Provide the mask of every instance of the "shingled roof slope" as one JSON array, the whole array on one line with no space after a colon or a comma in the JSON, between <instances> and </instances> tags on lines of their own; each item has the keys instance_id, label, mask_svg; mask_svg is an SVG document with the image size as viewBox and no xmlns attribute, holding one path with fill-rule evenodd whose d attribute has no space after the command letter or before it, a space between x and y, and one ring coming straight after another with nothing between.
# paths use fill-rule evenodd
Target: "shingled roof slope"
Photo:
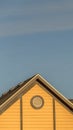
<instances>
[{"instance_id":1,"label":"shingled roof slope","mask_svg":"<svg viewBox=\"0 0 73 130\"><path fill-rule=\"evenodd\" d=\"M7 91L5 94L4 92L0 98L0 105L3 103L10 97L17 91L22 87L35 76L35 75L32 77L31 77L28 79L22 82L21 82Z\"/></svg>"},{"instance_id":2,"label":"shingled roof slope","mask_svg":"<svg viewBox=\"0 0 73 130\"><path fill-rule=\"evenodd\" d=\"M73 99L68 100L67 98L66 98L58 91L48 82L40 75L38 74L36 75L35 75L32 77L28 79L23 82L20 83L14 87L10 89L7 93L3 94L2 95L0 98L0 102L1 110L0 111L2 111L3 107L6 107L2 104L6 104L4 103L8 101L6 100L9 100L8 103L9 104L10 99L14 94L16 99L16 95L19 94L24 93L22 92L28 90L26 89L32 87L30 85L35 82L37 82L44 87L47 92L48 92L55 98L63 104L65 105L63 106L66 106L72 113L73 111Z\"/></svg>"}]
</instances>

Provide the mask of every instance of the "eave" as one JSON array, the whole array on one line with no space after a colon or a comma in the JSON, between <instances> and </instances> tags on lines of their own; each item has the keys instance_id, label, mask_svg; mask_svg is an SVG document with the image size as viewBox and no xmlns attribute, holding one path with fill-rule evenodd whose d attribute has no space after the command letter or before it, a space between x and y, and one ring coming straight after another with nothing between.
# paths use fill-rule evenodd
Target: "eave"
<instances>
[{"instance_id":1,"label":"eave","mask_svg":"<svg viewBox=\"0 0 73 130\"><path fill-rule=\"evenodd\" d=\"M9 90L6 94L1 97L0 98L0 114L4 112L9 106L17 100L30 89L32 88L32 84L37 83L39 83L42 87L43 85L43 87L46 91L46 92L51 94L54 99L55 99L64 105L69 111L73 113L73 103L66 98L59 92L49 83L41 76L38 74L36 75L35 75L32 77L21 83L20 83L12 89Z\"/></svg>"}]
</instances>

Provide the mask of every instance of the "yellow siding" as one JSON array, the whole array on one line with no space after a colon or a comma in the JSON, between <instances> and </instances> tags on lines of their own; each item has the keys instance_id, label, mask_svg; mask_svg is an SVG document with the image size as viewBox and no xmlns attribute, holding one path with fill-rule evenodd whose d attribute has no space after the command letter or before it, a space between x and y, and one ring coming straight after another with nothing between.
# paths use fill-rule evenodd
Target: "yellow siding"
<instances>
[{"instance_id":1,"label":"yellow siding","mask_svg":"<svg viewBox=\"0 0 73 130\"><path fill-rule=\"evenodd\" d=\"M34 86L34 87L30 89L27 93L22 96L22 115L21 113L22 119L22 123L21 123L23 126L23 130L54 130L53 122L54 124L53 117L53 97L50 95L42 88L37 84L35 85ZM0 130L20 130L20 118L21 120L20 115L20 99L17 101L4 112L0 115ZM61 104L55 100L55 120L56 130L73 130L73 114L68 111L70 110L68 110ZM38 95L42 97L43 97L44 101L44 106L40 109L35 109L31 106L30 102L33 96L35 96Z\"/></svg>"},{"instance_id":2,"label":"yellow siding","mask_svg":"<svg viewBox=\"0 0 73 130\"><path fill-rule=\"evenodd\" d=\"M53 105L52 101L53 101L52 97L48 94L40 87L36 84L36 85L25 94L22 99L23 105L23 130L53 130ZM39 95L43 97L44 99L44 106L40 109L37 110L37 109L32 108L31 104L30 106L30 101L33 96L36 96L34 95Z\"/></svg>"},{"instance_id":3,"label":"yellow siding","mask_svg":"<svg viewBox=\"0 0 73 130\"><path fill-rule=\"evenodd\" d=\"M56 101L55 100L56 106L56 130L73 130L73 114L71 113L66 109L59 103Z\"/></svg>"},{"instance_id":4,"label":"yellow siding","mask_svg":"<svg viewBox=\"0 0 73 130\"><path fill-rule=\"evenodd\" d=\"M0 130L20 130L20 101L19 100L10 107L1 115L0 116Z\"/></svg>"}]
</instances>

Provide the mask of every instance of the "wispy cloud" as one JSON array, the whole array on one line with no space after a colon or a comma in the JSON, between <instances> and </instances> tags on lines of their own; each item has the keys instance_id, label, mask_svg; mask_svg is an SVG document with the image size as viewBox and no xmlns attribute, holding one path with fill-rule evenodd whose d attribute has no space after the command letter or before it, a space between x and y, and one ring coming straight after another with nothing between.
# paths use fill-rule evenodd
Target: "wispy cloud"
<instances>
[{"instance_id":1,"label":"wispy cloud","mask_svg":"<svg viewBox=\"0 0 73 130\"><path fill-rule=\"evenodd\" d=\"M13 6L4 6L1 8L0 9L0 36L6 36L19 35L32 33L41 32L51 31L64 30L73 29L73 1L71 0L63 0L65 1L55 2L49 2L41 3L37 2L37 4L33 3L34 4L28 4L18 5L20 4Z\"/></svg>"}]
</instances>

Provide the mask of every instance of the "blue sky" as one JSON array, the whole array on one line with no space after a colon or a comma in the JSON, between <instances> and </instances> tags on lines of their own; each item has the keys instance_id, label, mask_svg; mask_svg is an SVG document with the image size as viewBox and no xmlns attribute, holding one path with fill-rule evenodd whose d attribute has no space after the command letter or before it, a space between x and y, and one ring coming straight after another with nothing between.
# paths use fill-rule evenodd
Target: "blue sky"
<instances>
[{"instance_id":1,"label":"blue sky","mask_svg":"<svg viewBox=\"0 0 73 130\"><path fill-rule=\"evenodd\" d=\"M0 2L0 95L4 92L6 91L13 86L14 86L20 82L32 76L37 73L41 74L44 78L48 80L53 86L65 96L68 98L73 98L73 1L71 0L60 0L62 1L54 0L23 0L3 0L1 1Z\"/></svg>"}]
</instances>

